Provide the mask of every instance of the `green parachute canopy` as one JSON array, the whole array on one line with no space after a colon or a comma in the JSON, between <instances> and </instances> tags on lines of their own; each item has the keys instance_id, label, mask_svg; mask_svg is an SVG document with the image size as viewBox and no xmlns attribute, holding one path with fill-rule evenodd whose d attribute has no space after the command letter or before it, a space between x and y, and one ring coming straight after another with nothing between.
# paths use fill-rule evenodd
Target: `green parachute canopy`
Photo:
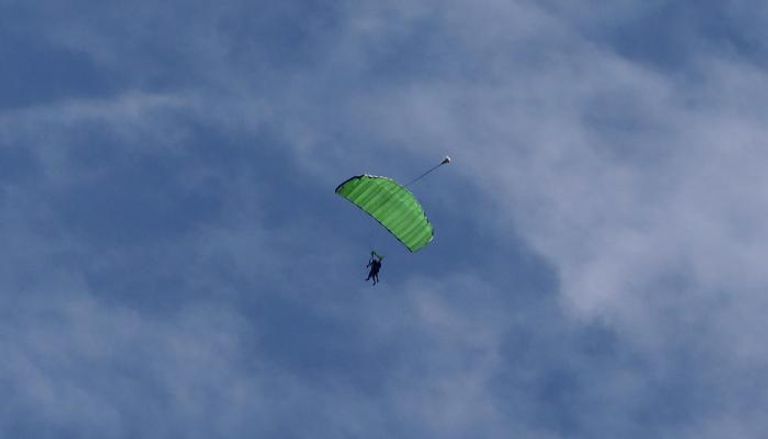
<instances>
[{"instance_id":1,"label":"green parachute canopy","mask_svg":"<svg viewBox=\"0 0 768 439\"><path fill-rule=\"evenodd\" d=\"M433 239L433 228L419 202L410 191L390 178L368 175L362 175L353 177L340 184L334 192L357 206L375 219L411 251L415 252L427 246Z\"/></svg>"}]
</instances>

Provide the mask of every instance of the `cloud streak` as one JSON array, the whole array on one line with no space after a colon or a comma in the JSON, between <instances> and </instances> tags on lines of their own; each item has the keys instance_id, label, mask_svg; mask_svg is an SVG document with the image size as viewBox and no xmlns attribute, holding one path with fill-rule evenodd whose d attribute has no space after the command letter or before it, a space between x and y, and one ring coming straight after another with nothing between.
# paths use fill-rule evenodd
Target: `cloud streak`
<instances>
[{"instance_id":1,"label":"cloud streak","mask_svg":"<svg viewBox=\"0 0 768 439\"><path fill-rule=\"evenodd\" d=\"M10 396L0 418L0 432L14 437L308 437L521 437L544 438L643 437L759 437L764 428L766 350L763 346L765 206L765 71L761 63L764 11L750 1L700 7L596 1L583 8L564 2L341 2L330 8L308 0L271 5L233 1L212 5L107 4L69 11L45 2L7 5L3 41L0 52L16 63L0 77L0 239L0 289L3 386ZM407 258L331 193L333 186L350 175L368 171L407 179L449 152L456 164L415 188L437 227L437 241L423 253ZM358 256L379 245L387 254L382 283L372 293Z\"/></svg>"}]
</instances>

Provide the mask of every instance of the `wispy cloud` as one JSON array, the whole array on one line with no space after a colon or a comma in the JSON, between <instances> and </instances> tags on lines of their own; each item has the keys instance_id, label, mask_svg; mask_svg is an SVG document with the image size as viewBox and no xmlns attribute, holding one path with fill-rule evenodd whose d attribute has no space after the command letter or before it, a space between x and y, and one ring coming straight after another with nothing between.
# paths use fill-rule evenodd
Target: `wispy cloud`
<instances>
[{"instance_id":1,"label":"wispy cloud","mask_svg":"<svg viewBox=\"0 0 768 439\"><path fill-rule=\"evenodd\" d=\"M3 5L1 53L12 62L0 79L0 239L0 289L3 386L10 395L0 417L0 431L9 436L148 437L362 437L759 437L764 428L766 350L763 346L765 206L766 75L762 61L765 8L750 1L696 5L650 2L443 2L423 1L253 4L234 0L215 5L138 2L67 9L47 1ZM354 173L375 172L406 179L448 152L456 164L416 188L437 227L437 242L418 256L406 255L331 193L336 183ZM365 253L373 244L387 251L382 286L362 284Z\"/></svg>"}]
</instances>

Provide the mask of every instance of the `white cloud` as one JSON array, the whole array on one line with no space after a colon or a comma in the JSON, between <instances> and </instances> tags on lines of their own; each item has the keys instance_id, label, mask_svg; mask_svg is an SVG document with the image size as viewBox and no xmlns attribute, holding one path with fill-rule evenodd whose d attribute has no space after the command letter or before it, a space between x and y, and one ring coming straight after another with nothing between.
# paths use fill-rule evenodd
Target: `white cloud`
<instances>
[{"instance_id":1,"label":"white cloud","mask_svg":"<svg viewBox=\"0 0 768 439\"><path fill-rule=\"evenodd\" d=\"M563 308L578 321L606 321L629 343L636 345L662 369L670 366L667 354L682 349L702 349L717 359L739 358L728 366L729 374L711 376L711 380L739 381L738 372L756 373L768 358L759 340L765 331L765 246L768 236L765 220L768 182L763 171L768 158L760 140L766 138L764 92L768 75L748 60L721 57L717 52L697 52L691 73L661 72L621 57L606 47L598 47L574 30L565 16L554 17L533 9L525 17L537 16L537 26L511 30L510 38L537 43L538 63L518 64L515 48L495 26L514 28L514 19L497 10L461 5L449 33L465 47L506 47L508 52L457 51L455 56L468 55L466 62L482 65L493 82L459 78L417 79L407 84L396 84L354 97L355 119L376 121L376 126L363 125L371 137L391 143L394 150L439 157L448 150L456 159L453 172L461 172L468 183L482 186L489 197L505 207L502 212L510 221L498 228L499 235L512 226L558 270ZM725 392L726 385L713 384L713 392ZM731 402L739 401L742 395L728 393ZM477 13L490 23L479 27ZM728 427L710 425L713 431Z\"/></svg>"},{"instance_id":2,"label":"white cloud","mask_svg":"<svg viewBox=\"0 0 768 439\"><path fill-rule=\"evenodd\" d=\"M183 155L193 133L176 116L248 136L266 125L289 143L303 171L328 180L352 165L347 153L398 163L402 157L455 157L451 172L461 174L461 183L481 187L495 210L476 220L495 227L500 240L512 229L556 268L563 311L558 327L582 329L598 321L614 330L624 348L648 361L644 372L613 364L599 389L581 392L570 405L586 401L617 415L595 421L585 430L632 431L630 413L657 396L649 384L667 382L681 366L671 355L681 351L713 360L699 371L723 406L696 401L719 416L667 430L692 437L755 436L761 418L741 405L765 406L766 398L743 391L751 383L764 383L766 282L764 271L768 180L765 176L766 73L747 60L698 51L689 72L663 72L621 57L604 41L590 40L583 28L643 12L638 2L590 2L589 6L490 1L368 3L348 5L341 28L323 43L323 56L280 80L249 80L251 64L231 55L218 14L200 15L181 34L190 35L196 26L207 29L193 43L202 48L198 67L206 83L167 93L129 91L104 99L75 99L0 114L0 141L35 145L51 186L74 179L61 146L72 146L84 124L103 124L112 135L137 148L166 148L165 153ZM101 412L99 429L124 429L123 406L114 404L106 391L74 373L77 364L91 365L102 380L130 360L127 353L144 355L131 366L153 379L182 422L206 415L212 402L240 409L219 415L213 435L248 425L248 414L265 406L284 417L318 406L329 419L325 433L352 432L360 436L373 424L386 431L388 417L403 418L427 432L462 438L484 424L489 435L512 431L532 437L558 437L526 419L541 402L513 388L505 410L491 384L511 366L500 352L517 325L532 326L522 308L516 316L496 301L508 291L461 273L443 282L413 281L401 296L365 299L360 327L382 344L404 336L419 356L398 362L385 396L368 397L343 386L333 391L277 368L266 359L266 376L253 374L239 352L247 347L248 317L225 307L209 315L209 304L185 304L166 321L88 297L76 273L49 273L52 281L80 294L60 294L48 303L3 297L18 310L5 373L18 383L17 410L42 406L42 417L61 420ZM211 260L223 260L252 284L262 275L279 277L294 285L305 285L288 270L300 231L290 224L271 237L260 228L260 202L244 207L227 227L207 227L183 247L197 256L195 270ZM49 241L28 231L25 219L52 215L47 206L9 188L4 205L20 208L0 230L7 239L1 278L16 279L12 255L34 275L44 266L39 257L81 245L73 238ZM140 61L142 51L102 37L105 28L59 26L51 34L107 65L121 65L121 54ZM393 50L422 49L412 58L439 72L390 80L375 69L386 67L386 43L400 42ZM146 44L160 32L151 13L138 20L149 28L122 29ZM438 51L420 48L419 32L426 22L444 44ZM589 358L570 358L569 370L588 382ZM535 387L541 376L526 370L513 370L523 389ZM298 256L300 265L331 267L320 254ZM194 279L198 287L215 289L219 278L202 274ZM548 345L537 359L551 366L565 357L547 354ZM243 194L247 193L249 178L232 175ZM335 302L314 307L325 312L341 312ZM131 398L131 379L126 371L122 388ZM449 295L472 292L474 302ZM256 269L249 267L260 255L266 261Z\"/></svg>"},{"instance_id":3,"label":"white cloud","mask_svg":"<svg viewBox=\"0 0 768 439\"><path fill-rule=\"evenodd\" d=\"M493 84L460 79L415 83L368 95L357 101L364 115L378 120L375 136L435 157L448 150L456 156L454 172L463 172L469 182L484 185L489 196L506 203L506 212L535 247L554 262L560 271L563 292L574 312L591 316L620 310L622 303L674 273L708 291L762 287L766 280L760 270L765 184L760 168L767 158L759 142L765 135L761 98L767 75L749 65L712 60L703 63L699 84L654 72L603 49L595 49L591 43L568 31L569 23L549 17L538 22L545 26L520 35L548 35L557 43L567 34L572 53L552 52L552 58L536 72L514 65L514 50L500 55L497 61L508 75ZM474 45L501 43L504 39L492 32L469 32L479 27L470 19L456 23L456 35ZM489 57L480 56L467 61L488 64ZM491 25L507 23L501 14L497 22L490 15ZM559 28L558 32L547 34L551 27ZM482 8L465 7L475 13Z\"/></svg>"}]
</instances>

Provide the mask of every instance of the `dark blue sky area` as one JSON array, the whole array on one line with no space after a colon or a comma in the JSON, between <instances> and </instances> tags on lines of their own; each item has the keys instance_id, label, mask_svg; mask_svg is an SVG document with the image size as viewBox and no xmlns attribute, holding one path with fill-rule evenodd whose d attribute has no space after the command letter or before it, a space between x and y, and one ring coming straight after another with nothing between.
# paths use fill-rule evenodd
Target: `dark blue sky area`
<instances>
[{"instance_id":1,"label":"dark blue sky area","mask_svg":"<svg viewBox=\"0 0 768 439\"><path fill-rule=\"evenodd\" d=\"M764 276L753 262L760 259L764 194L757 171L768 157L753 146L764 134L760 86L765 84L765 8L756 2L619 2L607 8L588 1L582 8L563 2L321 2L120 2L62 4L43 1L0 3L0 300L0 385L6 396L0 415L0 436L26 438L454 437L533 438L762 437L767 355L761 345ZM448 155L455 161L411 187L435 227L435 242L412 255L372 219L333 193L337 183L366 172L406 182ZM364 282L368 253L374 249L385 255L379 286Z\"/></svg>"}]
</instances>

